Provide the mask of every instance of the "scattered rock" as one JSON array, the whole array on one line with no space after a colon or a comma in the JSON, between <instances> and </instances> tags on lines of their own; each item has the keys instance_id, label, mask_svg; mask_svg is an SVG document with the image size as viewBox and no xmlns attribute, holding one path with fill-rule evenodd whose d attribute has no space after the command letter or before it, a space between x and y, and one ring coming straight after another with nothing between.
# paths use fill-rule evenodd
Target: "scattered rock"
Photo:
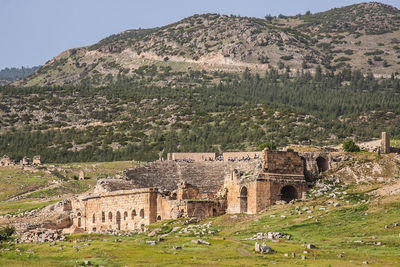
<instances>
[{"instance_id":1,"label":"scattered rock","mask_svg":"<svg viewBox=\"0 0 400 267\"><path fill-rule=\"evenodd\" d=\"M260 253L263 254L268 254L273 252L273 249L269 246L264 243L261 246L257 241L255 244L255 251Z\"/></svg>"},{"instance_id":2,"label":"scattered rock","mask_svg":"<svg viewBox=\"0 0 400 267\"><path fill-rule=\"evenodd\" d=\"M152 237L156 235L156 234L162 230L161 228L156 228L148 234L148 237Z\"/></svg>"},{"instance_id":3,"label":"scattered rock","mask_svg":"<svg viewBox=\"0 0 400 267\"><path fill-rule=\"evenodd\" d=\"M314 249L317 247L313 244L308 244L307 247L307 249Z\"/></svg>"}]
</instances>

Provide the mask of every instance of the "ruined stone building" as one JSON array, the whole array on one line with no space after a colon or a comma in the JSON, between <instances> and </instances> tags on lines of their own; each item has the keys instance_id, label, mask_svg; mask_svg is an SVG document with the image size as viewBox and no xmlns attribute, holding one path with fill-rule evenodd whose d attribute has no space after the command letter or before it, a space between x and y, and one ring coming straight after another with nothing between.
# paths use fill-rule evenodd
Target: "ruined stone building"
<instances>
[{"instance_id":1,"label":"ruined stone building","mask_svg":"<svg viewBox=\"0 0 400 267\"><path fill-rule=\"evenodd\" d=\"M5 155L1 158L0 162L0 166L11 166L13 163L9 156Z\"/></svg>"},{"instance_id":2,"label":"ruined stone building","mask_svg":"<svg viewBox=\"0 0 400 267\"><path fill-rule=\"evenodd\" d=\"M310 182L318 176L319 172L329 169L332 159L329 154L324 152L314 153L298 153L291 151L265 151L257 158L244 161L201 161L191 163L173 160L162 161L151 163L135 168L126 171L125 179L107 179L99 180L95 190L88 194L77 197L70 202L72 227L84 231L127 230L137 229L160 220L184 217L196 217L201 219L212 216L216 216L228 213L248 213L253 214L263 210L279 201L289 201L302 197L306 191ZM185 155L185 157L197 158L197 155Z\"/></svg>"},{"instance_id":3,"label":"ruined stone building","mask_svg":"<svg viewBox=\"0 0 400 267\"><path fill-rule=\"evenodd\" d=\"M41 165L41 156L39 155L37 155L33 157L32 165Z\"/></svg>"}]
</instances>

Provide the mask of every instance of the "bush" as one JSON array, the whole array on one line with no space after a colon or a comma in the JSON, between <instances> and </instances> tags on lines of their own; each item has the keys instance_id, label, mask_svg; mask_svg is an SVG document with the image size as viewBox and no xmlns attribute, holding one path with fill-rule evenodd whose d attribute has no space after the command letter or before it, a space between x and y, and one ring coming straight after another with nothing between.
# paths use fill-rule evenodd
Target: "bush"
<instances>
[{"instance_id":1,"label":"bush","mask_svg":"<svg viewBox=\"0 0 400 267\"><path fill-rule=\"evenodd\" d=\"M11 236L15 233L15 228L10 226L7 226L3 228L0 228L0 241L5 241L9 240Z\"/></svg>"},{"instance_id":2,"label":"bush","mask_svg":"<svg viewBox=\"0 0 400 267\"><path fill-rule=\"evenodd\" d=\"M264 150L264 148L267 148L269 150L276 150L276 145L274 143L270 142L266 142L264 143L260 145L259 144L258 150Z\"/></svg>"},{"instance_id":3,"label":"bush","mask_svg":"<svg viewBox=\"0 0 400 267\"><path fill-rule=\"evenodd\" d=\"M347 152L360 152L360 148L359 146L355 144L353 140L348 140L343 143L343 149Z\"/></svg>"}]
</instances>

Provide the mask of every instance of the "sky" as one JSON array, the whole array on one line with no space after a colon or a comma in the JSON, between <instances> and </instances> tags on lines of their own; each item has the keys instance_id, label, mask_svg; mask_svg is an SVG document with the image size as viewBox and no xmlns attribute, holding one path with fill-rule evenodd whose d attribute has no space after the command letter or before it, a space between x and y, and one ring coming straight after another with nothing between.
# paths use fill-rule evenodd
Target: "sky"
<instances>
[{"instance_id":1,"label":"sky","mask_svg":"<svg viewBox=\"0 0 400 267\"><path fill-rule=\"evenodd\" d=\"M366 1L343 0L207 0L56 0L0 0L0 68L42 65L47 61L67 49L93 44L110 35L129 29L157 27L169 24L194 14L211 13L229 14L263 18L266 14L277 15L281 14L288 15L304 14L308 9L313 13L324 11L334 8ZM400 0L383 0L380 2L400 8Z\"/></svg>"}]
</instances>

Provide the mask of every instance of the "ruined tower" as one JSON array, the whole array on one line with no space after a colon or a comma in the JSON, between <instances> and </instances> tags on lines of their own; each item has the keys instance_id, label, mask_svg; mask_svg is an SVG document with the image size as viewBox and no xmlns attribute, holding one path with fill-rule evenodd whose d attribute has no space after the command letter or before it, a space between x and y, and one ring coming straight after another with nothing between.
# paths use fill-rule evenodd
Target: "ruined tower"
<instances>
[{"instance_id":1,"label":"ruined tower","mask_svg":"<svg viewBox=\"0 0 400 267\"><path fill-rule=\"evenodd\" d=\"M381 143L381 153L385 154L390 153L390 138L389 136L386 132L382 132Z\"/></svg>"}]
</instances>

